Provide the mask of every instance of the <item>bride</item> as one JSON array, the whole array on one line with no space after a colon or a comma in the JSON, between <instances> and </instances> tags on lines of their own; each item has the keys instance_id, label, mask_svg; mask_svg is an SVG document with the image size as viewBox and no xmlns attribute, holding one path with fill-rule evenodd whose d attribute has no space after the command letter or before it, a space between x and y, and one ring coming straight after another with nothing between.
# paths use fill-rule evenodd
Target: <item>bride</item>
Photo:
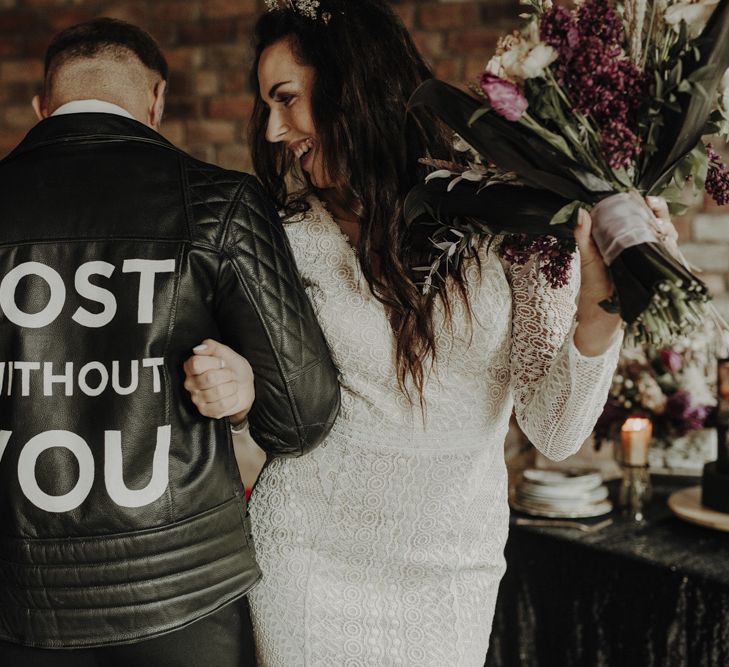
<instances>
[{"instance_id":1,"label":"bride","mask_svg":"<svg viewBox=\"0 0 729 667\"><path fill-rule=\"evenodd\" d=\"M513 407L522 430L543 453L557 461L575 452L591 431L605 401L622 340L620 319L597 306L613 292L606 268L590 237L590 216L583 212L577 235L579 260L566 288L549 288L535 266L508 266L484 246L468 263L451 268L448 280L424 297L407 268L421 264L427 240L408 236L401 213L404 197L425 175L416 158L449 149L436 124L422 117L417 125L405 114L408 97L430 72L402 24L384 0L320 0L283 3L258 20L253 78L257 95L251 130L254 166L267 191L285 211L289 242L340 374L343 407L331 433L320 448L302 458L270 460L254 488L250 508L257 554L264 577L250 597L259 660L266 666L325 665L481 666L484 662L499 583L505 568L503 552L508 530L507 477L502 448ZM224 353L221 345L206 340L206 348L187 363L188 385L203 415L222 416L216 401L225 394L254 392L242 358L238 358L239 379L217 390L205 370L219 364L194 360ZM304 191L288 192L288 176L303 171Z\"/></svg>"}]
</instances>

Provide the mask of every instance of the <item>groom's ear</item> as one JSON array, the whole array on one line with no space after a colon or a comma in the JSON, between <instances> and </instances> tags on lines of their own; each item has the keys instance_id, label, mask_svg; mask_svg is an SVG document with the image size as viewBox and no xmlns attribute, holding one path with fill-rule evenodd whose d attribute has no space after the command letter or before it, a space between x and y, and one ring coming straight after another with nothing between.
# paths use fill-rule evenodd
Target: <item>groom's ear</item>
<instances>
[{"instance_id":1,"label":"groom's ear","mask_svg":"<svg viewBox=\"0 0 729 667\"><path fill-rule=\"evenodd\" d=\"M31 104L38 120L41 121L48 117L48 110L43 101L40 95L35 95L32 100Z\"/></svg>"}]
</instances>

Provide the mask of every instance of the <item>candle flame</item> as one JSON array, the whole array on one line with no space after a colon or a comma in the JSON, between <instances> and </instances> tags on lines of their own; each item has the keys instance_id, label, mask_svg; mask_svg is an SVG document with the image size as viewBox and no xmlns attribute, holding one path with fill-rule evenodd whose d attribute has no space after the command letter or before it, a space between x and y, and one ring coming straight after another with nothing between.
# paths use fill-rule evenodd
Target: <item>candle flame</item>
<instances>
[{"instance_id":1,"label":"candle flame","mask_svg":"<svg viewBox=\"0 0 729 667\"><path fill-rule=\"evenodd\" d=\"M621 431L639 432L640 431L651 429L652 425L650 419L644 418L631 417L626 420L621 429Z\"/></svg>"}]
</instances>

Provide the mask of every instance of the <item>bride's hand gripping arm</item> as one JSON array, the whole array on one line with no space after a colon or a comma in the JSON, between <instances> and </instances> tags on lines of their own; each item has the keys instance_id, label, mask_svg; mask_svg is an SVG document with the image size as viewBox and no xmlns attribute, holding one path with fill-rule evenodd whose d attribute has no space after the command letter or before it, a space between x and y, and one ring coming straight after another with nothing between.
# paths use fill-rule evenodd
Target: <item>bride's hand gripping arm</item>
<instances>
[{"instance_id":1,"label":"bride's hand gripping arm","mask_svg":"<svg viewBox=\"0 0 729 667\"><path fill-rule=\"evenodd\" d=\"M332 426L339 407L339 388L336 369L300 277L279 216L255 179L250 178L241 189L238 197L225 217L227 223L219 246L220 260L217 285L211 303L222 341L230 346L230 356L222 359L238 373L228 376L222 368L204 368L202 373L214 374L206 386L193 386L196 391L209 392L202 395L212 417L231 416L235 422L248 414L252 438L268 454L275 456L301 456L321 442Z\"/></svg>"}]
</instances>

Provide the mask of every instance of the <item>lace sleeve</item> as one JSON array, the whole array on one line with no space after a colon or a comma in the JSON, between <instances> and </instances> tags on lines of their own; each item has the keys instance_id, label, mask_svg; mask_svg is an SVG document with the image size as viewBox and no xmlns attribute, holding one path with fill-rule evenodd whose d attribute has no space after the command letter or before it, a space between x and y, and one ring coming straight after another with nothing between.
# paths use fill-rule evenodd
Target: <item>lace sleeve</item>
<instances>
[{"instance_id":1,"label":"lace sleeve","mask_svg":"<svg viewBox=\"0 0 729 667\"><path fill-rule=\"evenodd\" d=\"M512 343L510 369L517 421L528 438L544 455L553 460L561 460L576 452L591 432L603 408L616 367L623 336L621 330L605 354L587 358L576 349L573 339L576 322L576 302L580 281L579 270L573 269L567 286L556 289L551 288L540 273L536 261L524 266L506 266L505 270L512 289ZM575 257L574 267L579 267L579 260Z\"/></svg>"}]
</instances>

